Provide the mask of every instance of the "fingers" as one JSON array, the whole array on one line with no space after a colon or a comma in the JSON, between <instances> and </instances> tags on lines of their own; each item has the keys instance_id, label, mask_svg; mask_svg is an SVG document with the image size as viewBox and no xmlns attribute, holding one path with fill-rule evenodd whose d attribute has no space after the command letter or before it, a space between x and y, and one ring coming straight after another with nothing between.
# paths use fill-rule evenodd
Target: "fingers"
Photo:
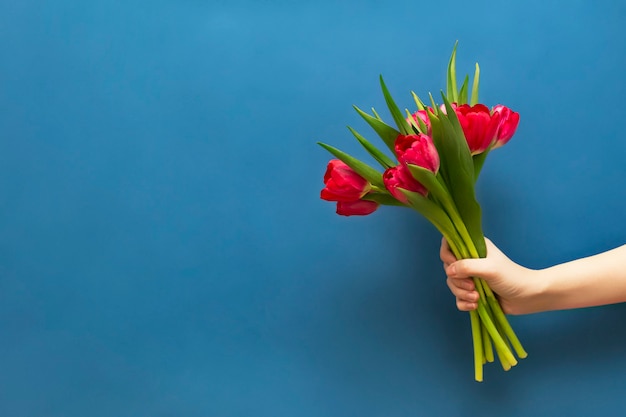
<instances>
[{"instance_id":1,"label":"fingers","mask_svg":"<svg viewBox=\"0 0 626 417\"><path fill-rule=\"evenodd\" d=\"M475 291L473 282L469 279L453 279L447 278L447 284L453 294L456 298L456 304L458 309L462 311L468 311L476 309L479 296L478 292Z\"/></svg>"},{"instance_id":2,"label":"fingers","mask_svg":"<svg viewBox=\"0 0 626 417\"><path fill-rule=\"evenodd\" d=\"M477 291L475 291L473 284L470 280L457 280L448 278L446 282L452 293L458 298L466 301L475 302L478 300L479 296Z\"/></svg>"},{"instance_id":3,"label":"fingers","mask_svg":"<svg viewBox=\"0 0 626 417\"><path fill-rule=\"evenodd\" d=\"M440 250L440 257L445 266L446 266L453 263L457 260L453 253L452 252L445 238L442 238L442 240Z\"/></svg>"},{"instance_id":4,"label":"fingers","mask_svg":"<svg viewBox=\"0 0 626 417\"><path fill-rule=\"evenodd\" d=\"M488 280L489 279L496 276L497 272L494 268L491 262L486 259L464 259L452 263L445 267L446 275L450 278L460 279L472 277L480 277Z\"/></svg>"},{"instance_id":5,"label":"fingers","mask_svg":"<svg viewBox=\"0 0 626 417\"><path fill-rule=\"evenodd\" d=\"M476 310L477 308L477 303L473 302L469 302L457 299L456 303L457 307L460 311L469 311Z\"/></svg>"}]
</instances>

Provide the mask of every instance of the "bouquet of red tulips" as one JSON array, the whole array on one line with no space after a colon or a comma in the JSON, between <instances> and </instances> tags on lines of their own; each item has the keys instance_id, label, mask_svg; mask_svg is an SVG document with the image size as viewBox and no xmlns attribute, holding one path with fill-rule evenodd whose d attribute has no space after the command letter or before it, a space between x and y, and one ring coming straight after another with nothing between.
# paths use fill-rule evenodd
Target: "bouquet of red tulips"
<instances>
[{"instance_id":1,"label":"bouquet of red tulips","mask_svg":"<svg viewBox=\"0 0 626 417\"><path fill-rule=\"evenodd\" d=\"M338 215L370 215L381 205L404 206L414 209L428 219L444 236L458 259L486 257L486 249L482 226L481 209L475 197L475 184L489 151L508 143L519 124L519 114L502 105L491 108L478 103L480 69L477 63L470 92L469 76L465 77L460 89L456 87L456 44L448 64L446 93L442 93L442 103L438 105L430 94L428 107L416 94L411 93L418 111L403 113L395 103L381 77L380 82L385 100L395 124L386 124L374 109L368 114L355 106L356 110L373 129L391 152L392 156L382 151L353 129L349 128L358 141L382 168L383 172L327 144L319 144L337 158L329 162L324 178L325 187L321 192L321 199L336 202ZM470 312L476 380L483 381L483 364L494 361L496 355L505 371L517 364L516 356L523 359L527 355L502 310L494 294L484 281L477 277L473 279L480 296L477 310Z\"/></svg>"}]
</instances>

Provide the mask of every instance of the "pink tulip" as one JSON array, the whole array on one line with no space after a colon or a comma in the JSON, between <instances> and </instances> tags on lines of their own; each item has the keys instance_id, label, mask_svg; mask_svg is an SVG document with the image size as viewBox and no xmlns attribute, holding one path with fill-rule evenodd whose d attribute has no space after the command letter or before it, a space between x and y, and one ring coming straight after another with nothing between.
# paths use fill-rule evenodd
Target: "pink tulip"
<instances>
[{"instance_id":1,"label":"pink tulip","mask_svg":"<svg viewBox=\"0 0 626 417\"><path fill-rule=\"evenodd\" d=\"M376 211L379 206L379 204L375 202L366 200L358 200L351 202L337 202L337 214L346 216L357 215L368 215Z\"/></svg>"},{"instance_id":2,"label":"pink tulip","mask_svg":"<svg viewBox=\"0 0 626 417\"><path fill-rule=\"evenodd\" d=\"M518 126L520 117L519 114L502 105L496 105L492 111L493 114L498 113L500 116L500 122L498 130L497 130L495 142L492 148L496 148L504 145L512 138Z\"/></svg>"},{"instance_id":3,"label":"pink tulip","mask_svg":"<svg viewBox=\"0 0 626 417\"><path fill-rule=\"evenodd\" d=\"M427 191L425 187L413 178L407 167L403 165L399 165L386 170L383 175L383 181L387 189L391 194L394 197L401 202L406 204L408 201L405 195L399 190L400 188L419 193L423 195L427 195Z\"/></svg>"},{"instance_id":4,"label":"pink tulip","mask_svg":"<svg viewBox=\"0 0 626 417\"><path fill-rule=\"evenodd\" d=\"M500 113L494 112L492 115L489 108L482 104L478 104L471 106L464 104L456 108L456 112L472 155L480 154L487 150L493 143L496 137L500 123Z\"/></svg>"},{"instance_id":5,"label":"pink tulip","mask_svg":"<svg viewBox=\"0 0 626 417\"><path fill-rule=\"evenodd\" d=\"M400 135L396 138L395 145L395 150L399 161L403 164L410 164L419 166L428 169L434 173L438 172L440 164L440 159L436 148L431 138L424 134L418 134L416 135Z\"/></svg>"},{"instance_id":6,"label":"pink tulip","mask_svg":"<svg viewBox=\"0 0 626 417\"><path fill-rule=\"evenodd\" d=\"M366 193L370 191L371 187L368 181L359 175L343 162L336 159L329 162L324 178L325 187L321 192L321 198L328 201L349 202L354 202L360 200Z\"/></svg>"}]
</instances>

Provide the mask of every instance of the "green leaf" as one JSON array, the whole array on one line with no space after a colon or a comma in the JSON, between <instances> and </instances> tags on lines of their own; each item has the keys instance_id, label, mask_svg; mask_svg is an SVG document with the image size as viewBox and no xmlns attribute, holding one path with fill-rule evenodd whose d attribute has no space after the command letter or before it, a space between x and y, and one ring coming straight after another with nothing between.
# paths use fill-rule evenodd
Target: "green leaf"
<instances>
[{"instance_id":1,"label":"green leaf","mask_svg":"<svg viewBox=\"0 0 626 417\"><path fill-rule=\"evenodd\" d=\"M371 192L362 197L363 201L364 200L374 201L382 205L397 206L404 206L406 205L399 201L388 193Z\"/></svg>"},{"instance_id":2,"label":"green leaf","mask_svg":"<svg viewBox=\"0 0 626 417\"><path fill-rule=\"evenodd\" d=\"M458 102L458 94L456 78L456 52L458 41L456 41L450 59L448 66L447 77L447 97L450 102Z\"/></svg>"},{"instance_id":3,"label":"green leaf","mask_svg":"<svg viewBox=\"0 0 626 417\"><path fill-rule=\"evenodd\" d=\"M440 156L443 154L446 166L446 175L445 182L464 223L471 237L474 246L481 257L485 256L486 250L482 228L481 208L475 197L475 176L473 160L456 114L446 97L442 94L447 114L440 113L439 118L441 122L441 131L437 133L442 136L434 143L441 145Z\"/></svg>"},{"instance_id":4,"label":"green leaf","mask_svg":"<svg viewBox=\"0 0 626 417\"><path fill-rule=\"evenodd\" d=\"M434 99L431 93L429 93L429 96L431 103L432 108L435 115L437 115L439 111L439 108L434 100Z\"/></svg>"},{"instance_id":5,"label":"green leaf","mask_svg":"<svg viewBox=\"0 0 626 417\"><path fill-rule=\"evenodd\" d=\"M475 68L475 72L473 82L470 104L472 106L478 103L479 99L479 86L480 70L479 65L480 64L476 63Z\"/></svg>"},{"instance_id":6,"label":"green leaf","mask_svg":"<svg viewBox=\"0 0 626 417\"><path fill-rule=\"evenodd\" d=\"M420 129L420 127L411 122L409 122L409 125L411 129L411 134L417 134L421 132ZM405 109L405 112L407 116L406 120L414 119L411 113L408 109ZM418 123L418 124L420 123L416 122L414 123Z\"/></svg>"},{"instance_id":7,"label":"green leaf","mask_svg":"<svg viewBox=\"0 0 626 417\"><path fill-rule=\"evenodd\" d=\"M424 186L430 193L432 193L437 200L443 202L447 200L451 202L452 201L448 191L444 189L440 182L438 181L436 175L431 171L418 165L408 164L406 165L414 179Z\"/></svg>"},{"instance_id":8,"label":"green leaf","mask_svg":"<svg viewBox=\"0 0 626 417\"><path fill-rule=\"evenodd\" d=\"M469 77L470 76L466 75L460 91L459 93L458 102L457 104L461 105L463 104L467 104L468 100L468 89Z\"/></svg>"},{"instance_id":9,"label":"green leaf","mask_svg":"<svg viewBox=\"0 0 626 417\"><path fill-rule=\"evenodd\" d=\"M318 144L342 161L355 171L358 174L364 178L374 186L382 188L385 188L382 178L382 173L373 168L361 161L338 149L324 143L318 142Z\"/></svg>"},{"instance_id":10,"label":"green leaf","mask_svg":"<svg viewBox=\"0 0 626 417\"><path fill-rule=\"evenodd\" d=\"M418 96L413 92L412 91L412 95L418 109L418 111L424 111L426 108L424 104ZM428 134L428 128L424 122L418 117L417 120L419 131L424 134Z\"/></svg>"},{"instance_id":11,"label":"green leaf","mask_svg":"<svg viewBox=\"0 0 626 417\"><path fill-rule=\"evenodd\" d=\"M459 145L462 149L467 151L467 154L471 156L468 145L466 140L455 110L452 107L450 102L446 98L442 92L442 96L446 110L446 114L444 116L442 111L440 113L445 119L449 121L452 128L458 140Z\"/></svg>"},{"instance_id":12,"label":"green leaf","mask_svg":"<svg viewBox=\"0 0 626 417\"><path fill-rule=\"evenodd\" d=\"M423 185L441 206L447 214L456 230L464 242L473 241L462 219L449 191L437 176L431 171L425 168L411 164L406 164L413 178Z\"/></svg>"},{"instance_id":13,"label":"green leaf","mask_svg":"<svg viewBox=\"0 0 626 417\"><path fill-rule=\"evenodd\" d=\"M398 164L392 160L383 153L372 144L366 139L352 128L348 126L348 128L355 137L370 155L386 169Z\"/></svg>"},{"instance_id":14,"label":"green leaf","mask_svg":"<svg viewBox=\"0 0 626 417\"><path fill-rule=\"evenodd\" d=\"M376 112L375 108L371 107L372 113L375 117L376 118L381 121L382 121L382 119L378 113Z\"/></svg>"},{"instance_id":15,"label":"green leaf","mask_svg":"<svg viewBox=\"0 0 626 417\"><path fill-rule=\"evenodd\" d=\"M417 95L415 92L411 92L414 100L416 104L417 109L419 110L423 110L425 109L425 105Z\"/></svg>"},{"instance_id":16,"label":"green leaf","mask_svg":"<svg viewBox=\"0 0 626 417\"><path fill-rule=\"evenodd\" d=\"M473 156L474 170L475 181L477 181L489 151L489 149L487 149L487 150L479 154Z\"/></svg>"},{"instance_id":17,"label":"green leaf","mask_svg":"<svg viewBox=\"0 0 626 417\"><path fill-rule=\"evenodd\" d=\"M394 128L388 125L378 118L372 116L366 113L357 107L353 106L355 109L363 118L376 132L386 145L392 152L395 152L395 142L396 138L400 135L400 132Z\"/></svg>"},{"instance_id":18,"label":"green leaf","mask_svg":"<svg viewBox=\"0 0 626 417\"><path fill-rule=\"evenodd\" d=\"M457 242L459 239L456 231L452 222L443 209L438 205L432 201L418 193L403 189L399 189L407 198L410 206L424 216L429 221L450 241Z\"/></svg>"},{"instance_id":19,"label":"green leaf","mask_svg":"<svg viewBox=\"0 0 626 417\"><path fill-rule=\"evenodd\" d=\"M382 75L380 77L380 82L384 97L390 112L400 132L405 135L411 134L411 128L409 124L404 117L401 111L394 101L385 84Z\"/></svg>"}]
</instances>

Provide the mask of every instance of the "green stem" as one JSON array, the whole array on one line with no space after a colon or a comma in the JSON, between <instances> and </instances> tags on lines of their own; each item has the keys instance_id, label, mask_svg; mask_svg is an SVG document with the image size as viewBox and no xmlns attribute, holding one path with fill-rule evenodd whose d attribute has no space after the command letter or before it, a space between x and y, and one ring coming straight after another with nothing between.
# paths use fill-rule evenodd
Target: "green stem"
<instances>
[{"instance_id":1,"label":"green stem","mask_svg":"<svg viewBox=\"0 0 626 417\"><path fill-rule=\"evenodd\" d=\"M517 361L512 353L507 346L501 335L498 332L485 307L485 301L479 300L477 310L483 325L485 326L492 339L497 352L502 356L502 360L506 360L511 366L517 365Z\"/></svg>"},{"instance_id":2,"label":"green stem","mask_svg":"<svg viewBox=\"0 0 626 417\"><path fill-rule=\"evenodd\" d=\"M494 360L494 356L492 344L490 337L487 331L485 326L481 326L482 330L483 350L484 354L484 358L486 362L493 362Z\"/></svg>"},{"instance_id":3,"label":"green stem","mask_svg":"<svg viewBox=\"0 0 626 417\"><path fill-rule=\"evenodd\" d=\"M483 381L483 355L484 355L482 339L481 322L478 312L474 310L470 312L470 316L472 336L474 356L474 361L475 379L478 383ZM448 236L444 234L453 253L457 259L461 259L467 257L467 250L458 236Z\"/></svg>"},{"instance_id":4,"label":"green stem","mask_svg":"<svg viewBox=\"0 0 626 417\"><path fill-rule=\"evenodd\" d=\"M496 320L499 324L504 332L504 333L509 340L518 357L523 359L527 357L528 355L515 333L503 312L498 302L492 294L491 296L487 295L487 300L495 316Z\"/></svg>"},{"instance_id":5,"label":"green stem","mask_svg":"<svg viewBox=\"0 0 626 417\"><path fill-rule=\"evenodd\" d=\"M512 328L505 315L493 292L484 280L475 278L474 281L481 298L484 297L494 318L500 325L504 331L505 336L509 339L515 351L519 358L524 358L528 355ZM471 239L465 241L467 247L470 253L473 257L478 258L478 255Z\"/></svg>"},{"instance_id":6,"label":"green stem","mask_svg":"<svg viewBox=\"0 0 626 417\"><path fill-rule=\"evenodd\" d=\"M475 310L470 312L470 315L474 354L474 361L475 379L478 383L483 381L483 347L481 337L481 325L479 317Z\"/></svg>"}]
</instances>

